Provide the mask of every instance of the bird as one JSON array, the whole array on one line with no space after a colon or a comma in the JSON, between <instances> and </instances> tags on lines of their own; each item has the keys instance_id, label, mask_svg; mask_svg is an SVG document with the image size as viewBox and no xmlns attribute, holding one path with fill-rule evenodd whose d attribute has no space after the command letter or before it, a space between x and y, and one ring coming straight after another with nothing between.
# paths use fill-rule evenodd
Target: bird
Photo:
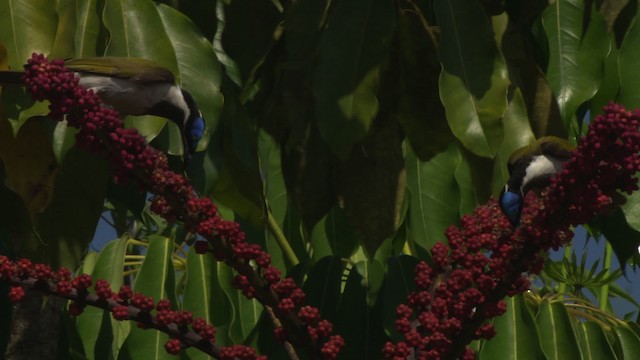
<instances>
[{"instance_id":1,"label":"bird","mask_svg":"<svg viewBox=\"0 0 640 360\"><path fill-rule=\"evenodd\" d=\"M174 74L169 70L154 61L140 58L118 57L95 57L65 60L65 66L76 74L81 86L96 93L105 104L120 112L123 117L129 115L153 115L166 118L178 126L182 138L184 167L186 167L194 153L200 140L205 132L206 126L203 116L191 94L177 84ZM1 70L0 75L0 85L25 85L22 81L22 71L10 70Z\"/></svg>"},{"instance_id":2,"label":"bird","mask_svg":"<svg viewBox=\"0 0 640 360\"><path fill-rule=\"evenodd\" d=\"M562 170L563 164L571 158L572 152L575 148L568 140L553 136L545 136L528 145L516 150L510 157L507 164L510 176L499 196L499 205L501 210L513 226L517 226L520 222L520 218L523 207L525 195L530 191L536 189L541 189L549 184L551 177Z\"/></svg>"}]
</instances>

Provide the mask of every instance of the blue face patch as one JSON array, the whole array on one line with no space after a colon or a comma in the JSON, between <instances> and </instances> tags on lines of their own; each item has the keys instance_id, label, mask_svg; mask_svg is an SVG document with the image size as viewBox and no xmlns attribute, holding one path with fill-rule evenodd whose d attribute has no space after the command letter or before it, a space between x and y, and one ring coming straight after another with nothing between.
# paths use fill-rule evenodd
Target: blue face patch
<instances>
[{"instance_id":1,"label":"blue face patch","mask_svg":"<svg viewBox=\"0 0 640 360\"><path fill-rule=\"evenodd\" d=\"M507 217L513 225L517 225L519 222L523 204L523 199L520 194L509 191L504 191L501 195L499 202L501 208L503 212Z\"/></svg>"},{"instance_id":2,"label":"blue face patch","mask_svg":"<svg viewBox=\"0 0 640 360\"><path fill-rule=\"evenodd\" d=\"M189 130L189 135L191 140L195 142L199 141L202 137L206 126L203 118L201 117L197 117L192 123Z\"/></svg>"}]
</instances>

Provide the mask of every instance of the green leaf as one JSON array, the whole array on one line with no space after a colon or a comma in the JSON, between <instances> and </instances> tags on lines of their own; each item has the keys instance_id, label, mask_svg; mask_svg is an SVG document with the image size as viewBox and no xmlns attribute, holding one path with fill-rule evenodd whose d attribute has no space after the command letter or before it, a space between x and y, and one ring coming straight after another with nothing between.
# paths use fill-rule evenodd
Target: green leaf
<instances>
[{"instance_id":1,"label":"green leaf","mask_svg":"<svg viewBox=\"0 0 640 360\"><path fill-rule=\"evenodd\" d=\"M525 303L524 299L522 295L518 295L513 297L507 297L505 300L507 304L507 312L501 316L494 319L493 324L497 333L495 337L489 340L485 341L479 354L479 360L504 358L505 359L545 359L545 356L540 346L540 341L538 337L538 328L533 317Z\"/></svg>"},{"instance_id":2,"label":"green leaf","mask_svg":"<svg viewBox=\"0 0 640 360\"><path fill-rule=\"evenodd\" d=\"M149 0L105 0L104 4L103 21L110 35L109 41L105 52L105 56L139 57L156 61L174 73L177 79L181 79L174 47L166 31L161 18L153 2ZM137 129L150 141L156 137L165 126L167 120L154 116L144 116L126 120L127 126L132 126ZM182 149L181 141L172 140L173 149ZM174 133L178 130L170 127ZM177 150L170 153L182 153Z\"/></svg>"},{"instance_id":3,"label":"green leaf","mask_svg":"<svg viewBox=\"0 0 640 360\"><path fill-rule=\"evenodd\" d=\"M217 11L219 21L218 25L224 26L222 33L215 36L222 40L218 48L222 53L226 52L235 64L226 63L227 68L231 67L233 76L237 76L239 71L243 82L250 80L252 71L262 62L273 45L279 23L282 21L282 15L271 1L235 0L222 2L218 4L225 4L224 8Z\"/></svg>"},{"instance_id":4,"label":"green leaf","mask_svg":"<svg viewBox=\"0 0 640 360\"><path fill-rule=\"evenodd\" d=\"M96 307L87 307L81 315L76 318L75 325L84 346L85 353L90 354L89 359L106 359L116 355L129 330L130 324L126 322L116 321L110 317L110 313ZM103 279L108 281L113 291L118 292L123 283L124 257L126 253L129 234L107 243L95 260L92 271L86 262L92 258L87 255L83 269L86 273L92 275L94 280Z\"/></svg>"},{"instance_id":5,"label":"green leaf","mask_svg":"<svg viewBox=\"0 0 640 360\"><path fill-rule=\"evenodd\" d=\"M267 209L273 217L277 225L279 230L283 229L285 218L288 211L288 196L284 180L280 163L281 156L279 146L269 134L262 130L259 131L258 148L260 172L263 177L263 195L267 205ZM272 263L281 270L286 272L285 256L276 239L273 230L267 230L266 243L266 250L272 257Z\"/></svg>"},{"instance_id":6,"label":"green leaf","mask_svg":"<svg viewBox=\"0 0 640 360\"><path fill-rule=\"evenodd\" d=\"M382 301L376 301L377 295L384 278L384 270L381 264L374 260L360 262L353 267L349 274L338 310L338 317L335 323L335 332L341 334L349 345L341 351L341 356L347 359L380 359L382 345L385 338L382 323Z\"/></svg>"},{"instance_id":7,"label":"green leaf","mask_svg":"<svg viewBox=\"0 0 640 360\"><path fill-rule=\"evenodd\" d=\"M640 337L632 331L632 330L625 326L617 326L613 328L616 340L615 345L615 349L619 359L635 359L640 358Z\"/></svg>"},{"instance_id":8,"label":"green leaf","mask_svg":"<svg viewBox=\"0 0 640 360\"><path fill-rule=\"evenodd\" d=\"M411 9L400 13L396 31L397 53L398 51L397 79L399 85L397 118L403 129L416 155L423 161L427 161L437 154L445 150L447 146L454 138L446 118L444 107L440 99L439 88L439 79L441 67L436 39L432 32Z\"/></svg>"},{"instance_id":9,"label":"green leaf","mask_svg":"<svg viewBox=\"0 0 640 360\"><path fill-rule=\"evenodd\" d=\"M57 29L54 42L50 56L53 58L66 59L74 56L74 39L76 28L76 0L57 0L56 11L58 16Z\"/></svg>"},{"instance_id":10,"label":"green leaf","mask_svg":"<svg viewBox=\"0 0 640 360\"><path fill-rule=\"evenodd\" d=\"M410 228L412 236L417 244L425 249L429 249L438 241L444 241L444 232L446 228L457 223L460 215L461 203L460 189L455 176L456 170L463 160L456 145L452 144L448 147L447 151L437 155L424 164L408 149L406 162L408 187L411 201L409 212Z\"/></svg>"},{"instance_id":11,"label":"green leaf","mask_svg":"<svg viewBox=\"0 0 640 360\"><path fill-rule=\"evenodd\" d=\"M547 74L550 84L557 98L566 129L570 129L570 123L580 105L594 96L599 87L603 76L604 60L611 48L611 40L606 31L603 19L599 12L592 12L591 22L587 30L583 35L583 14L585 10L585 0L558 0L548 6L542 15L542 23L548 38L549 50L549 63Z\"/></svg>"},{"instance_id":12,"label":"green leaf","mask_svg":"<svg viewBox=\"0 0 640 360\"><path fill-rule=\"evenodd\" d=\"M215 259L207 254L202 255L196 253L192 246L187 253L186 280L184 284L182 309L192 312L194 318L199 317L205 319L209 324L213 323L213 312L222 312L223 307L216 307L213 297L214 280L217 284L216 263ZM186 352L190 359L210 359L212 358L198 350L190 347ZM222 329L217 329L218 333Z\"/></svg>"},{"instance_id":13,"label":"green leaf","mask_svg":"<svg viewBox=\"0 0 640 360\"><path fill-rule=\"evenodd\" d=\"M418 259L410 256L401 255L403 256L392 256L387 259L387 272L385 280L385 285L382 299L384 312L382 313L385 331L391 336L394 341L399 341L404 340L403 336L398 333L395 324L396 319L395 310L398 305L406 303L407 297L416 287L414 279L414 270L419 261Z\"/></svg>"},{"instance_id":14,"label":"green leaf","mask_svg":"<svg viewBox=\"0 0 640 360\"><path fill-rule=\"evenodd\" d=\"M507 166L508 160L513 152L522 147L530 144L535 141L535 137L528 120L526 105L519 88L516 88L503 119L504 139L497 154L494 162L494 166L492 192L495 196L501 191L509 177Z\"/></svg>"},{"instance_id":15,"label":"green leaf","mask_svg":"<svg viewBox=\"0 0 640 360\"><path fill-rule=\"evenodd\" d=\"M81 58L94 57L98 53L99 53L97 45L100 32L100 18L97 9L97 0L76 1L76 14L77 22L74 40L76 58Z\"/></svg>"},{"instance_id":16,"label":"green leaf","mask_svg":"<svg viewBox=\"0 0 640 360\"><path fill-rule=\"evenodd\" d=\"M17 1L10 0L1 0L0 5L0 38L6 47L10 66L13 69L21 69L34 52L47 54L51 53L56 32L58 17L56 13L56 2L49 0Z\"/></svg>"},{"instance_id":17,"label":"green leaf","mask_svg":"<svg viewBox=\"0 0 640 360\"><path fill-rule=\"evenodd\" d=\"M599 323L592 321L578 323L576 330L579 335L580 345L584 360L617 359L612 347L608 340L606 335Z\"/></svg>"},{"instance_id":18,"label":"green leaf","mask_svg":"<svg viewBox=\"0 0 640 360\"><path fill-rule=\"evenodd\" d=\"M311 233L311 245L313 249L312 256L312 263L327 256L335 255L344 258L350 257L356 249L358 244L358 239L356 234L353 229L349 224L345 213L343 209L337 206L316 224Z\"/></svg>"},{"instance_id":19,"label":"green leaf","mask_svg":"<svg viewBox=\"0 0 640 360\"><path fill-rule=\"evenodd\" d=\"M323 318L333 321L337 318L337 312L341 294L341 280L343 269L341 258L336 256L327 256L316 262L311 269L305 282L302 288L307 295L307 301L309 305L317 307L320 311Z\"/></svg>"},{"instance_id":20,"label":"green leaf","mask_svg":"<svg viewBox=\"0 0 640 360\"><path fill-rule=\"evenodd\" d=\"M571 321L566 308L561 302L557 302L551 303L545 300L540 306L536 319L538 327L541 330L539 334L540 338L540 344L548 359L580 359L582 355L575 335Z\"/></svg>"},{"instance_id":21,"label":"green leaf","mask_svg":"<svg viewBox=\"0 0 640 360\"><path fill-rule=\"evenodd\" d=\"M323 33L320 44L318 64L315 71L313 87L316 98L316 114L320 133L331 150L341 158L346 159L354 145L364 138L379 109L378 95L380 76L389 55L390 42L394 27L395 14L392 1L364 0L336 2L329 14L328 24Z\"/></svg>"},{"instance_id":22,"label":"green leaf","mask_svg":"<svg viewBox=\"0 0 640 360\"><path fill-rule=\"evenodd\" d=\"M231 322L229 328L229 338L235 344L239 344L246 341L257 325L264 307L255 299L249 300L238 290L232 287L232 283L234 276L234 271L226 265L222 264L218 268L218 280L222 289L232 304L232 307L227 307L231 314Z\"/></svg>"},{"instance_id":23,"label":"green leaf","mask_svg":"<svg viewBox=\"0 0 640 360\"><path fill-rule=\"evenodd\" d=\"M496 45L490 23L486 17L477 15L483 13L482 6L475 0L436 0L435 5L436 16L442 32L439 49L443 70L440 75L440 96L446 110L447 120L454 135L463 143L465 147L477 155L492 158L497 152L503 138L501 119L507 107L507 92L509 84L507 67L503 58Z\"/></svg>"},{"instance_id":24,"label":"green leaf","mask_svg":"<svg viewBox=\"0 0 640 360\"><path fill-rule=\"evenodd\" d=\"M76 268L93 236L102 211L107 189L108 167L106 160L73 147L66 156L56 180L52 201L48 208L40 215L37 230L46 246L39 245L38 251L41 259L45 259L53 267L65 266L71 268Z\"/></svg>"},{"instance_id":25,"label":"green leaf","mask_svg":"<svg viewBox=\"0 0 640 360\"><path fill-rule=\"evenodd\" d=\"M224 98L220 91L221 81L221 66L218 61L212 46L193 23L186 16L166 5L158 5L158 11L172 45L175 51L181 82L181 87L187 89L197 102L207 124L208 129L198 145L198 149L206 148L209 141L209 135L219 124Z\"/></svg>"},{"instance_id":26,"label":"green leaf","mask_svg":"<svg viewBox=\"0 0 640 360\"><path fill-rule=\"evenodd\" d=\"M627 222L627 218L628 214L625 214L621 208L616 207L610 215L606 216L602 216L594 223L598 223L602 233L611 244L616 255L623 268L629 258L633 257L640 245L640 231L637 230ZM623 205L625 208L629 205ZM633 221L637 221L635 218Z\"/></svg>"},{"instance_id":27,"label":"green leaf","mask_svg":"<svg viewBox=\"0 0 640 360\"><path fill-rule=\"evenodd\" d=\"M174 247L173 241L169 238L157 235L151 235L144 261L136 277L134 285L134 292L144 294L153 298L156 302L161 299L169 299L175 304L175 296L174 271L171 259ZM173 356L167 353L164 346L169 339L168 335L154 329L146 330L133 326L121 349L117 359L173 359Z\"/></svg>"}]
</instances>

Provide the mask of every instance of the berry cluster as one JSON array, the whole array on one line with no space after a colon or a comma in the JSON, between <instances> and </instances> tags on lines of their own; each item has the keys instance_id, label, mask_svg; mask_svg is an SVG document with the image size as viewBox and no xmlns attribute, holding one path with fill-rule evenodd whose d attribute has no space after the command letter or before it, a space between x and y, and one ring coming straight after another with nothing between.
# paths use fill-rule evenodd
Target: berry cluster
<instances>
[{"instance_id":1,"label":"berry cluster","mask_svg":"<svg viewBox=\"0 0 640 360\"><path fill-rule=\"evenodd\" d=\"M223 354L243 354L242 359L252 360L265 359L256 354L254 349L239 344L226 348L220 348L215 345L215 328L202 318L196 318L188 311L173 311L171 301L163 299L155 303L152 298L139 293L134 294L129 286L123 285L117 294L112 291L107 281L99 279L93 285L93 279L85 274L71 278L67 269L62 268L55 272L43 264L32 265L29 260L24 259L14 262L4 256L0 256L0 281L9 282L12 286L9 292L9 298L14 302L20 301L25 295L25 288L33 289L46 294L59 296L71 300L69 311L72 315L79 315L86 306L95 306L112 312L114 320L136 320L139 326L146 329L152 328L168 333L172 337L164 346L170 354L177 354L182 348L195 347L213 356L224 359Z\"/></svg>"},{"instance_id":2,"label":"berry cluster","mask_svg":"<svg viewBox=\"0 0 640 360\"><path fill-rule=\"evenodd\" d=\"M151 174L153 170L159 169L164 170L168 169L167 157L162 153L148 146L145 139L134 129L125 129L123 121L115 110L103 106L98 96L91 90L87 90L78 85L78 81L73 72L68 71L61 60L48 61L44 55L34 54L25 67L24 80L28 90L37 101L49 100L50 117L61 121L66 113L69 126L81 129L76 136L76 144L89 151L100 153L108 149L107 154L114 168L114 180L121 181L127 179L134 168L141 170L145 174Z\"/></svg>"},{"instance_id":3,"label":"berry cluster","mask_svg":"<svg viewBox=\"0 0 640 360\"><path fill-rule=\"evenodd\" d=\"M24 81L35 99L50 101L50 116L60 120L67 114L68 125L80 128L76 138L77 145L91 152L106 153L114 167L114 177L118 182L130 179L137 181L140 187L155 194L150 208L170 222L183 221L186 230L200 234L207 242L199 241L197 247L199 254L211 251L217 260L226 262L239 273L234 283L248 298L256 298L264 304L276 309L286 330L280 333L291 333L290 340L307 347L329 359L334 358L345 343L339 336L330 336L331 323L323 323L322 332L297 318L296 309L300 308L305 294L289 279L281 279L280 271L270 264L270 256L258 246L246 242L244 233L237 223L222 219L210 198L199 197L185 177L169 170L167 159L164 154L148 146L144 138L134 129L125 129L117 112L102 105L97 95L79 86L74 74L66 69L62 61L56 60L50 62L42 55L34 54L25 67ZM153 300L139 298L134 295L129 301L143 311L147 311ZM180 345L174 341L167 345L167 351L174 352ZM75 302L73 312L80 312L84 304ZM177 321L163 312L161 321ZM102 297L109 291L102 283L99 288ZM119 308L116 317L125 318L124 308ZM306 326L310 331L300 332L299 326ZM64 291L71 288L68 284L62 283Z\"/></svg>"},{"instance_id":4,"label":"berry cluster","mask_svg":"<svg viewBox=\"0 0 640 360\"><path fill-rule=\"evenodd\" d=\"M521 293L529 289L529 281L522 273L538 274L542 269L543 260L540 254L551 249L556 249L570 241L572 237L570 226L585 223L608 211L617 201L619 191L630 193L638 188L635 172L640 171L640 110L631 112L616 104L610 104L604 108L604 115L597 116L592 122L587 136L582 138L580 144L561 172L552 178L550 186L539 196L532 192L527 195L520 225L514 229L499 209L495 199L477 208L472 215L464 216L459 227L453 226L446 230L447 245L439 241L431 250L431 263L422 262L415 268L415 281L418 289L409 295L407 303L396 307L396 328L404 337L404 341L386 344L383 350L386 359L404 359L413 354L418 359L464 358L473 359L473 350L464 347L475 339L489 339L495 335L495 330L486 320L505 313L506 305L501 298Z\"/></svg>"}]
</instances>

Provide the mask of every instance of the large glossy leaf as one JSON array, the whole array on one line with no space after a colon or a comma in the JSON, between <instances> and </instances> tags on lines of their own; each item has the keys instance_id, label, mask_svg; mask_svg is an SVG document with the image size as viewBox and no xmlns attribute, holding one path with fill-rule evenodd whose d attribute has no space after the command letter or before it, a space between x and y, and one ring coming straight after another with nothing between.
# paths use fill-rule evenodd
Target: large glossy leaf
<instances>
[{"instance_id":1,"label":"large glossy leaf","mask_svg":"<svg viewBox=\"0 0 640 360\"><path fill-rule=\"evenodd\" d=\"M221 66L217 59L212 46L193 23L187 17L170 7L160 4L158 11L172 45L174 49L181 81L181 86L186 89L192 94L204 116L209 130L207 134L218 126L223 104L223 96L220 91L221 81ZM198 149L204 149L207 145L210 137L206 136L199 142Z\"/></svg>"},{"instance_id":2,"label":"large glossy leaf","mask_svg":"<svg viewBox=\"0 0 640 360\"><path fill-rule=\"evenodd\" d=\"M236 0L220 2L217 13L219 21L218 26L223 25L223 33L215 36L221 39L219 50L223 48L234 63L232 74L236 76L239 70L243 83L250 79L252 71L261 63L273 44L275 38L274 34L279 23L282 19L282 15L272 1ZM219 9L223 3L225 9ZM221 20L221 14L225 14Z\"/></svg>"},{"instance_id":3,"label":"large glossy leaf","mask_svg":"<svg viewBox=\"0 0 640 360\"><path fill-rule=\"evenodd\" d=\"M93 307L87 307L83 313L76 318L75 326L81 339L86 353L90 359L106 359L117 353L129 330L130 324L126 322L115 321L106 311ZM95 263L91 272L87 272L87 265L83 266L83 270L92 276L94 280L103 279L108 281L113 291L117 292L123 284L124 257L126 252L129 235L124 236L108 243L97 256Z\"/></svg>"},{"instance_id":4,"label":"large glossy leaf","mask_svg":"<svg viewBox=\"0 0 640 360\"><path fill-rule=\"evenodd\" d=\"M582 322L578 324L576 329L579 336L581 351L582 349L583 359L587 360L610 359L615 360L617 358L602 327L599 323L592 321Z\"/></svg>"},{"instance_id":5,"label":"large glossy leaf","mask_svg":"<svg viewBox=\"0 0 640 360\"><path fill-rule=\"evenodd\" d=\"M395 324L396 318L394 309L399 305L406 303L408 294L415 290L414 274L414 270L419 261L417 258L403 255L389 257L387 263L387 273L385 279L385 285L382 299L384 312L382 313L385 331L397 342L404 339L397 331Z\"/></svg>"},{"instance_id":6,"label":"large glossy leaf","mask_svg":"<svg viewBox=\"0 0 640 360\"><path fill-rule=\"evenodd\" d=\"M221 264L218 268L218 280L222 289L230 301L231 306L226 307L230 313L231 319L228 331L229 337L232 343L237 344L245 342L253 331L257 325L263 310L262 305L255 299L249 300L239 291L232 287L232 283L234 276L234 271L225 264Z\"/></svg>"},{"instance_id":7,"label":"large glossy leaf","mask_svg":"<svg viewBox=\"0 0 640 360\"><path fill-rule=\"evenodd\" d=\"M615 338L616 339L615 348L618 358L625 359L635 359L640 357L640 337L636 334L632 330L625 326L617 326L612 330L614 330Z\"/></svg>"},{"instance_id":8,"label":"large glossy leaf","mask_svg":"<svg viewBox=\"0 0 640 360\"><path fill-rule=\"evenodd\" d=\"M591 100L591 119L602 112L602 107L612 101L617 101L618 94L620 90L621 81L619 77L618 61L619 57L619 49L613 47L605 59L604 67L604 71L601 84L597 92Z\"/></svg>"},{"instance_id":9,"label":"large glossy leaf","mask_svg":"<svg viewBox=\"0 0 640 360\"><path fill-rule=\"evenodd\" d=\"M33 52L49 54L53 46L57 25L56 2L48 0L20 1L9 0L1 0L0 5L0 39L7 49L9 62L12 69L21 69Z\"/></svg>"},{"instance_id":10,"label":"large glossy leaf","mask_svg":"<svg viewBox=\"0 0 640 360\"><path fill-rule=\"evenodd\" d=\"M479 360L490 359L516 359L520 360L529 359L544 359L545 357L540 346L540 342L538 336L538 328L532 315L526 305L522 294L517 296L506 298L507 306L507 312L499 317L494 319L493 324L495 328L497 335L493 338L485 342L479 355Z\"/></svg>"},{"instance_id":11,"label":"large glossy leaf","mask_svg":"<svg viewBox=\"0 0 640 360\"><path fill-rule=\"evenodd\" d=\"M406 189L406 174L404 166L403 137L396 122L387 111L381 111L376 120L376 124L355 151L352 151L346 160L335 164L333 171L333 183L347 215L350 224L358 235L362 245L369 257L373 256L384 241L392 237L395 233L400 224L402 206ZM390 95L384 98L389 99Z\"/></svg>"},{"instance_id":12,"label":"large glossy leaf","mask_svg":"<svg viewBox=\"0 0 640 360\"><path fill-rule=\"evenodd\" d=\"M335 323L337 333L341 334L349 346L341 351L341 355L348 359L377 359L381 358L380 350L385 339L382 323L382 301L377 296L384 279L384 268L376 260L359 262L351 270L347 280L338 311L338 318Z\"/></svg>"},{"instance_id":13,"label":"large glossy leaf","mask_svg":"<svg viewBox=\"0 0 640 360\"><path fill-rule=\"evenodd\" d=\"M436 156L426 163L422 163L411 151L407 151L407 157L406 162L408 187L411 201L409 210L410 228L412 235L416 243L425 249L429 249L438 241L445 241L444 232L448 226L456 224L459 220L461 207L461 188L456 177L456 171L466 165L456 145L452 143L446 151Z\"/></svg>"},{"instance_id":14,"label":"large glossy leaf","mask_svg":"<svg viewBox=\"0 0 640 360\"><path fill-rule=\"evenodd\" d=\"M337 318L337 311L341 293L341 279L343 267L341 258L336 256L328 256L318 261L312 268L302 288L307 295L309 305L317 307L321 312L323 318L333 321Z\"/></svg>"},{"instance_id":15,"label":"large glossy leaf","mask_svg":"<svg viewBox=\"0 0 640 360\"><path fill-rule=\"evenodd\" d=\"M591 98L597 91L603 75L603 63L611 47L611 39L607 34L601 14L597 12L592 12L591 22L587 30L583 35L583 15L585 4L584 0L558 0L551 4L544 12L542 16L543 26L548 38L549 50L549 65L547 71L547 75L552 88L557 98L561 113L565 123L565 127L569 129L571 120L580 105Z\"/></svg>"},{"instance_id":16,"label":"large glossy leaf","mask_svg":"<svg viewBox=\"0 0 640 360\"><path fill-rule=\"evenodd\" d=\"M284 23L286 40L287 58L290 61L305 61L317 45L318 35L326 19L329 10L330 0L301 0L293 3L285 15Z\"/></svg>"},{"instance_id":17,"label":"large glossy leaf","mask_svg":"<svg viewBox=\"0 0 640 360\"><path fill-rule=\"evenodd\" d=\"M51 144L48 138L47 130L43 124L43 119L33 118L21 128L17 138L13 136L9 121L0 121L0 158L4 164L5 174L5 184L14 191L21 196L26 205L32 219L36 219L49 205L53 197L58 169L51 148Z\"/></svg>"},{"instance_id":18,"label":"large glossy leaf","mask_svg":"<svg viewBox=\"0 0 640 360\"><path fill-rule=\"evenodd\" d=\"M389 55L389 46L394 27L395 14L392 0L354 0L343 2L336 2L329 15L328 24L323 33L320 45L320 53L315 73L313 88L316 96L316 114L321 135L333 152L343 159L347 158L352 147L364 138L379 109L378 90L381 72Z\"/></svg>"},{"instance_id":19,"label":"large glossy leaf","mask_svg":"<svg viewBox=\"0 0 640 360\"><path fill-rule=\"evenodd\" d=\"M186 277L183 293L183 309L192 312L193 316L203 318L209 323L213 322L214 312L222 312L223 307L216 307L213 297L214 286L217 284L216 267L216 262L212 256L197 254L192 246L188 252L187 256ZM190 348L185 351L191 359L210 359L212 358L196 349ZM218 333L222 330L218 328Z\"/></svg>"},{"instance_id":20,"label":"large glossy leaf","mask_svg":"<svg viewBox=\"0 0 640 360\"><path fill-rule=\"evenodd\" d=\"M615 208L612 213L606 216L602 216L594 222L600 227L602 233L611 244L620 264L626 264L627 260L637 254L637 250L640 245L640 231L628 222L628 219L634 222L638 219L632 217L634 210L631 210L638 205L629 203L624 205L623 208ZM638 196L632 196L633 200Z\"/></svg>"},{"instance_id":21,"label":"large glossy leaf","mask_svg":"<svg viewBox=\"0 0 640 360\"><path fill-rule=\"evenodd\" d=\"M540 330L540 344L544 352L548 359L580 359L582 355L577 340L571 321L566 308L563 303L557 302L551 303L545 300L540 306L536 319L536 322Z\"/></svg>"},{"instance_id":22,"label":"large glossy leaf","mask_svg":"<svg viewBox=\"0 0 640 360\"><path fill-rule=\"evenodd\" d=\"M52 58L66 59L74 56L74 39L76 28L76 0L57 0L56 11L57 15L58 15L57 28L51 53Z\"/></svg>"},{"instance_id":23,"label":"large glossy leaf","mask_svg":"<svg viewBox=\"0 0 640 360\"><path fill-rule=\"evenodd\" d=\"M76 1L76 14L77 22L74 40L75 48L75 57L79 58L83 58L96 56L98 52L97 44L100 30L100 18L97 9L97 0Z\"/></svg>"},{"instance_id":24,"label":"large glossy leaf","mask_svg":"<svg viewBox=\"0 0 640 360\"><path fill-rule=\"evenodd\" d=\"M477 0L436 0L435 5L436 16L442 32L439 49L443 70L440 75L440 96L445 107L448 122L453 133L464 145L467 149L480 156L493 157L498 150L503 138L500 120L507 107L507 90L509 83L506 64L496 45L490 23L486 17L477 15L484 12ZM474 31L467 31L471 27Z\"/></svg>"},{"instance_id":25,"label":"large glossy leaf","mask_svg":"<svg viewBox=\"0 0 640 360\"><path fill-rule=\"evenodd\" d=\"M139 292L151 297L156 301L163 299L170 299L175 305L175 294L174 271L171 258L174 247L172 239L157 235L152 235L149 239L149 244L145 258L134 284L134 292ZM120 351L117 359L173 359L173 356L168 354L164 348L165 342L170 339L167 334L154 330L146 330L133 326Z\"/></svg>"},{"instance_id":26,"label":"large glossy leaf","mask_svg":"<svg viewBox=\"0 0 640 360\"><path fill-rule=\"evenodd\" d=\"M314 262L327 256L335 255L340 257L347 258L351 256L356 249L358 242L358 238L352 227L349 224L344 210L338 207L334 207L334 209L318 222L311 233L312 259Z\"/></svg>"},{"instance_id":27,"label":"large glossy leaf","mask_svg":"<svg viewBox=\"0 0 640 360\"><path fill-rule=\"evenodd\" d=\"M266 219L267 224L266 249L271 254L274 265L286 272L285 259L285 250L280 247L274 231L282 231L285 219L288 209L288 197L280 164L281 159L279 146L272 137L263 131L259 131L258 147L260 172L263 178L264 195L268 210L273 219L273 225L270 219ZM287 246L289 245L284 232L281 232L283 236ZM286 261L292 261L287 258Z\"/></svg>"},{"instance_id":28,"label":"large glossy leaf","mask_svg":"<svg viewBox=\"0 0 640 360\"><path fill-rule=\"evenodd\" d=\"M494 164L492 191L494 196L497 196L505 184L509 177L507 166L508 160L511 155L514 151L535 141L535 137L528 120L527 111L520 89L516 89L505 113L503 121L504 136L504 140L496 157Z\"/></svg>"},{"instance_id":29,"label":"large glossy leaf","mask_svg":"<svg viewBox=\"0 0 640 360\"><path fill-rule=\"evenodd\" d=\"M396 35L398 64L397 68L400 93L397 94L399 101L397 117L405 132L415 153L422 161L426 161L438 153L444 150L453 137L445 116L445 110L440 98L438 79L441 71L441 65L438 56L437 42L433 33L412 10L401 11L398 20ZM388 76L396 76L395 73Z\"/></svg>"},{"instance_id":30,"label":"large glossy leaf","mask_svg":"<svg viewBox=\"0 0 640 360\"><path fill-rule=\"evenodd\" d=\"M110 34L109 42L104 55L112 56L135 57L150 59L156 61L174 73L180 79L180 75L175 50L165 29L161 18L153 2L149 0L105 0L104 4L103 21ZM157 136L166 124L164 119L156 117L146 116L128 120L127 124L132 125L150 141ZM175 149L181 149L181 142L173 141Z\"/></svg>"},{"instance_id":31,"label":"large glossy leaf","mask_svg":"<svg viewBox=\"0 0 640 360\"><path fill-rule=\"evenodd\" d=\"M102 211L107 188L108 168L106 160L73 147L65 158L55 183L52 202L39 217L37 229L41 239L31 245L30 251L37 251L35 257L49 263L54 267L63 266L71 268L76 268L94 234Z\"/></svg>"},{"instance_id":32,"label":"large glossy leaf","mask_svg":"<svg viewBox=\"0 0 640 360\"><path fill-rule=\"evenodd\" d=\"M638 46L640 43L640 23L636 17L633 21L621 45L618 60L618 66L620 85L620 93L618 102L630 108L636 108L640 100L640 75L636 70L640 64L640 50Z\"/></svg>"}]
</instances>

